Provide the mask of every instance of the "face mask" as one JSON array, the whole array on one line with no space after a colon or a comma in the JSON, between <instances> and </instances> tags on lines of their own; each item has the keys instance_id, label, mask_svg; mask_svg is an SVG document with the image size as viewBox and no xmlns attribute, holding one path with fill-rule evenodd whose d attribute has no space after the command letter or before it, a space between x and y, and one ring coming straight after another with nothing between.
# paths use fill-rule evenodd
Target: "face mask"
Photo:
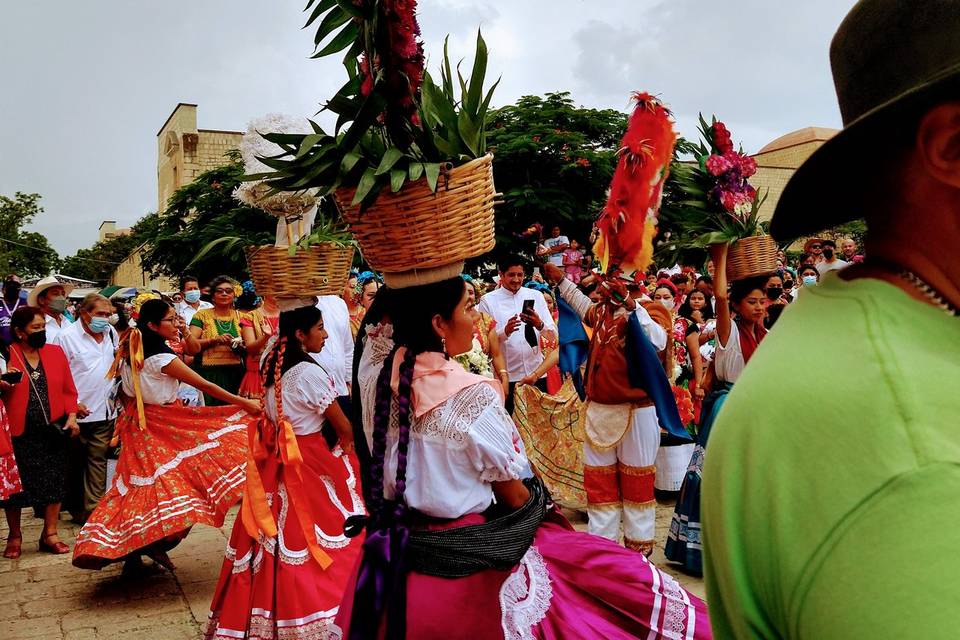
<instances>
[{"instance_id":1,"label":"face mask","mask_svg":"<svg viewBox=\"0 0 960 640\"><path fill-rule=\"evenodd\" d=\"M659 302L667 309L671 311L673 310L674 304L673 306L673 301L669 299L660 299Z\"/></svg>"},{"instance_id":2,"label":"face mask","mask_svg":"<svg viewBox=\"0 0 960 640\"><path fill-rule=\"evenodd\" d=\"M55 312L62 313L66 310L67 304L66 298L62 297L57 297L49 301L49 308Z\"/></svg>"},{"instance_id":3,"label":"face mask","mask_svg":"<svg viewBox=\"0 0 960 640\"><path fill-rule=\"evenodd\" d=\"M195 304L200 301L201 297L201 292L198 290L192 290L184 293L184 300L191 304Z\"/></svg>"},{"instance_id":4,"label":"face mask","mask_svg":"<svg viewBox=\"0 0 960 640\"><path fill-rule=\"evenodd\" d=\"M816 276L808 275L810 276L803 276L803 280L804 286L813 286L817 285L817 280Z\"/></svg>"},{"instance_id":5,"label":"face mask","mask_svg":"<svg viewBox=\"0 0 960 640\"><path fill-rule=\"evenodd\" d=\"M783 293L783 289L779 287L769 287L767 290L767 295L770 300L777 300L781 297Z\"/></svg>"},{"instance_id":6,"label":"face mask","mask_svg":"<svg viewBox=\"0 0 960 640\"><path fill-rule=\"evenodd\" d=\"M826 248L824 249L823 250L823 254L825 258L829 260L833 258L834 256L834 250L832 249Z\"/></svg>"},{"instance_id":7,"label":"face mask","mask_svg":"<svg viewBox=\"0 0 960 640\"><path fill-rule=\"evenodd\" d=\"M119 321L119 315L115 313L109 316L108 321L110 325L116 325Z\"/></svg>"},{"instance_id":8,"label":"face mask","mask_svg":"<svg viewBox=\"0 0 960 640\"><path fill-rule=\"evenodd\" d=\"M90 330L96 333L104 333L108 332L111 326L110 320L108 318L98 317L92 317L88 325Z\"/></svg>"},{"instance_id":9,"label":"face mask","mask_svg":"<svg viewBox=\"0 0 960 640\"><path fill-rule=\"evenodd\" d=\"M789 291L793 286L793 281L791 280L786 280L788 281L784 281L784 290L785 290Z\"/></svg>"},{"instance_id":10,"label":"face mask","mask_svg":"<svg viewBox=\"0 0 960 640\"><path fill-rule=\"evenodd\" d=\"M40 331L28 334L26 341L29 346L34 349L40 349L45 346L47 337L45 329Z\"/></svg>"},{"instance_id":11,"label":"face mask","mask_svg":"<svg viewBox=\"0 0 960 640\"><path fill-rule=\"evenodd\" d=\"M20 285L14 285L8 284L4 289L4 294L9 298L14 298L20 295L19 294L21 289Z\"/></svg>"}]
</instances>

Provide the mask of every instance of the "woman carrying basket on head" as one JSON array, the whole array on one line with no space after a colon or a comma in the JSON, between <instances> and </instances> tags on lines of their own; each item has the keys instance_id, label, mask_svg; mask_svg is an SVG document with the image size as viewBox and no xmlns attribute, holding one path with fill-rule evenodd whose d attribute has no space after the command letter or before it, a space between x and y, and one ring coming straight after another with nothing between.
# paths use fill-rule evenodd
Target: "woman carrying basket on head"
<instances>
[{"instance_id":1,"label":"woman carrying basket on head","mask_svg":"<svg viewBox=\"0 0 960 640\"><path fill-rule=\"evenodd\" d=\"M342 638L334 620L346 585L360 552L362 537L347 538L343 529L347 518L364 514L350 424L340 407L332 378L309 354L320 352L326 339L321 311L310 303L281 313L278 340L266 355L261 368L265 411L258 424L251 427L247 483L242 510L234 525L206 629L204 638Z\"/></svg>"},{"instance_id":2,"label":"woman carrying basket on head","mask_svg":"<svg viewBox=\"0 0 960 640\"><path fill-rule=\"evenodd\" d=\"M234 395L200 377L172 353L166 342L176 339L176 311L166 302L153 298L142 303L135 327L124 334L113 373L120 375L124 406L115 429L121 445L115 480L78 535L73 560L75 567L97 569L116 561L127 560L126 570L136 569L143 554L171 570L173 566L165 552L180 542L195 523L221 527L227 511L241 499L247 453L245 434L250 418L247 414L259 414L259 403ZM181 381L229 405L219 407L183 407L176 399Z\"/></svg>"}]
</instances>

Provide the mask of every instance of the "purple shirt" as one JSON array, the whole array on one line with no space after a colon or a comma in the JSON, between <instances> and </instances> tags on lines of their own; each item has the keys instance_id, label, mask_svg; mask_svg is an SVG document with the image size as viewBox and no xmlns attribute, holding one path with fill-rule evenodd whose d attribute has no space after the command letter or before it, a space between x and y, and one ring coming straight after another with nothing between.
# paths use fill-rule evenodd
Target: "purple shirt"
<instances>
[{"instance_id":1,"label":"purple shirt","mask_svg":"<svg viewBox=\"0 0 960 640\"><path fill-rule=\"evenodd\" d=\"M21 290L19 300L12 305L8 305L7 301L0 295L0 340L4 345L8 345L12 342L11 317L14 312L21 306L26 306L27 300L27 293Z\"/></svg>"}]
</instances>

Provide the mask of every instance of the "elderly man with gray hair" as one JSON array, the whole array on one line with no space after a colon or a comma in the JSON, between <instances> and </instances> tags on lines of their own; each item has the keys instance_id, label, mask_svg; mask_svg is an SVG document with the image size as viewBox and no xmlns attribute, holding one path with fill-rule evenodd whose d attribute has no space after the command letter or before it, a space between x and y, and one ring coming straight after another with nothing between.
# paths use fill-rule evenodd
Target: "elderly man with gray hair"
<instances>
[{"instance_id":1,"label":"elderly man with gray hair","mask_svg":"<svg viewBox=\"0 0 960 640\"><path fill-rule=\"evenodd\" d=\"M78 420L80 427L77 477L82 473L82 504L69 509L75 520L84 521L106 492L107 456L115 416L109 401L112 385L107 376L113 362L118 342L118 336L112 325L113 306L107 298L93 292L84 298L79 308L79 320L60 332L55 341L65 352L78 393ZM77 494L79 487L68 487L68 494Z\"/></svg>"}]
</instances>

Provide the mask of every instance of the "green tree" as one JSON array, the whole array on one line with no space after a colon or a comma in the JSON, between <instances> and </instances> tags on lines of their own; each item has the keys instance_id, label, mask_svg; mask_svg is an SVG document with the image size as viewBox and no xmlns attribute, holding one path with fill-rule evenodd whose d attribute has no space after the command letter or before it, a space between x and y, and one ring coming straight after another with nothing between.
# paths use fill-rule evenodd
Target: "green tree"
<instances>
[{"instance_id":1,"label":"green tree","mask_svg":"<svg viewBox=\"0 0 960 640\"><path fill-rule=\"evenodd\" d=\"M45 236L35 232L24 231L23 227L33 221L44 210L39 204L41 196L35 193L31 194L16 192L13 198L0 195L0 273L0 277L13 272L23 277L39 277L48 275L58 268L60 261L57 253L50 245Z\"/></svg>"},{"instance_id":2,"label":"green tree","mask_svg":"<svg viewBox=\"0 0 960 640\"><path fill-rule=\"evenodd\" d=\"M98 282L102 287L107 284L113 271L122 262L145 241L143 236L151 234L159 223L159 216L155 213L151 213L138 221L131 229L131 233L95 243L91 248L78 250L74 255L64 258L61 267L62 272L66 275Z\"/></svg>"},{"instance_id":3,"label":"green tree","mask_svg":"<svg viewBox=\"0 0 960 640\"><path fill-rule=\"evenodd\" d=\"M241 247L236 245L229 251L210 252L198 260L194 260L202 249L214 240L230 236L240 236L246 245L271 244L275 241L276 219L258 209L242 204L233 197L233 191L240 184L244 169L238 153L233 153L226 165L204 172L192 182L177 190L170 198L166 211L137 234L148 245L142 261L143 267L155 274L178 278L189 272L205 282L222 273L239 279L247 277L247 263Z\"/></svg>"},{"instance_id":4,"label":"green tree","mask_svg":"<svg viewBox=\"0 0 960 640\"><path fill-rule=\"evenodd\" d=\"M559 225L564 234L585 243L605 200L605 193L616 165L615 154L626 127L626 114L612 109L601 110L576 107L567 91L538 96L524 96L514 105L505 106L491 114L488 126L488 141L494 156L495 187L503 194L503 203L498 205L496 218L497 244L493 257L515 252L531 254L534 248L532 241L521 239L518 235L535 223L540 223L547 234L553 225Z\"/></svg>"}]
</instances>

